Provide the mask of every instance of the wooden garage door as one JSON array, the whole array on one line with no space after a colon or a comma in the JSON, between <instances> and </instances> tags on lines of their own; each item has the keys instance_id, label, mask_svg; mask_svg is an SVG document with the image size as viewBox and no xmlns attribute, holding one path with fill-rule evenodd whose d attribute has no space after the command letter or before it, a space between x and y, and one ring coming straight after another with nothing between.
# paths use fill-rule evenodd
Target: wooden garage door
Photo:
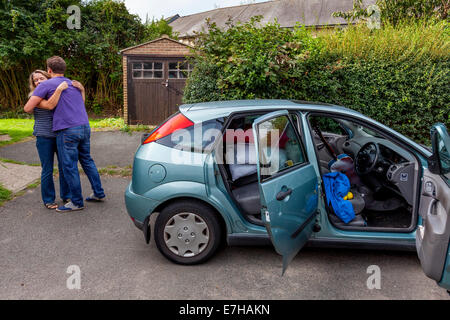
<instances>
[{"instance_id":1,"label":"wooden garage door","mask_svg":"<svg viewBox=\"0 0 450 320\"><path fill-rule=\"evenodd\" d=\"M128 100L129 124L138 124L155 125L159 124L173 114L178 111L178 107L182 102L183 91L186 83L186 79L192 69L191 65L185 61L184 57L172 58L128 57Z\"/></svg>"}]
</instances>

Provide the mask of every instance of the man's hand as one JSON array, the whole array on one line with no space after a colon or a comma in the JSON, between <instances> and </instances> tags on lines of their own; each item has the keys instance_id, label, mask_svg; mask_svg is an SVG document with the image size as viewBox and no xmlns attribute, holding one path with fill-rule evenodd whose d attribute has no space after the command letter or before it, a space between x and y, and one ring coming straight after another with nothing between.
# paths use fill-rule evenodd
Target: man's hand
<instances>
[{"instance_id":1,"label":"man's hand","mask_svg":"<svg viewBox=\"0 0 450 320\"><path fill-rule=\"evenodd\" d=\"M57 88L57 90L63 91L67 89L68 87L68 86L67 82L63 81Z\"/></svg>"},{"instance_id":2,"label":"man's hand","mask_svg":"<svg viewBox=\"0 0 450 320\"><path fill-rule=\"evenodd\" d=\"M38 106L43 99L37 96L32 96L28 101L24 107L24 111L28 113L32 113L35 107Z\"/></svg>"},{"instance_id":3,"label":"man's hand","mask_svg":"<svg viewBox=\"0 0 450 320\"><path fill-rule=\"evenodd\" d=\"M72 83L73 86L78 89L82 92L85 90L84 87L79 81L73 80Z\"/></svg>"},{"instance_id":4,"label":"man's hand","mask_svg":"<svg viewBox=\"0 0 450 320\"><path fill-rule=\"evenodd\" d=\"M84 86L78 81L74 80L73 79L72 84L75 88L79 89L82 95L83 99L84 102L85 100L85 90Z\"/></svg>"}]
</instances>

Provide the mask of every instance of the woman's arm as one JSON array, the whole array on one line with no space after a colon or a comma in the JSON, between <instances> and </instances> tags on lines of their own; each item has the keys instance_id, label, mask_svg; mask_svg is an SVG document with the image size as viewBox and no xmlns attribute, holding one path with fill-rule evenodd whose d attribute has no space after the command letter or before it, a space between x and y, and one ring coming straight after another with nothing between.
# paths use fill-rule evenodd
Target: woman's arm
<instances>
[{"instance_id":1,"label":"woman's arm","mask_svg":"<svg viewBox=\"0 0 450 320\"><path fill-rule=\"evenodd\" d=\"M24 111L27 113L32 113L35 107L37 107L42 100L43 99L37 96L31 96L30 98L24 107Z\"/></svg>"},{"instance_id":2,"label":"woman's arm","mask_svg":"<svg viewBox=\"0 0 450 320\"><path fill-rule=\"evenodd\" d=\"M64 81L59 85L54 93L49 99L50 100L42 100L38 106L40 108L48 110L53 110L57 105L59 101L61 94L64 90L68 88L68 84Z\"/></svg>"},{"instance_id":3,"label":"woman's arm","mask_svg":"<svg viewBox=\"0 0 450 320\"><path fill-rule=\"evenodd\" d=\"M83 98L84 103L85 101L85 89L83 85L79 82L75 80L73 80L72 83L72 85L76 88L80 90Z\"/></svg>"}]
</instances>

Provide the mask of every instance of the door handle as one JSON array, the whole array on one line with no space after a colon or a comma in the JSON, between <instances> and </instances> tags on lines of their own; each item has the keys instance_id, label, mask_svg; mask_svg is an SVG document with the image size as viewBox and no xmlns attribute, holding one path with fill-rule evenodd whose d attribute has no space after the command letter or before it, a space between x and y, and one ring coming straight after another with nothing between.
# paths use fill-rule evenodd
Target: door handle
<instances>
[{"instance_id":1,"label":"door handle","mask_svg":"<svg viewBox=\"0 0 450 320\"><path fill-rule=\"evenodd\" d=\"M437 208L438 200L433 198L430 203L427 211L428 215L433 215L433 216L437 215Z\"/></svg>"},{"instance_id":2,"label":"door handle","mask_svg":"<svg viewBox=\"0 0 450 320\"><path fill-rule=\"evenodd\" d=\"M282 201L286 198L292 194L293 190L292 189L288 189L285 191L281 191L277 194L276 198L278 201Z\"/></svg>"}]
</instances>

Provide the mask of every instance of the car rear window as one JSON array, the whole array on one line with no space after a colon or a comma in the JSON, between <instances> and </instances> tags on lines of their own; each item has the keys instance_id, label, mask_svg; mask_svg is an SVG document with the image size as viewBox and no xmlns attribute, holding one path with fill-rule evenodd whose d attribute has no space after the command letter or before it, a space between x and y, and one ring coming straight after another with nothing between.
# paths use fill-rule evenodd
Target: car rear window
<instances>
[{"instance_id":1,"label":"car rear window","mask_svg":"<svg viewBox=\"0 0 450 320\"><path fill-rule=\"evenodd\" d=\"M178 130L167 136L156 141L156 143L161 144L168 147L190 152L203 153L211 152L210 151L218 137L221 137L222 133L221 131L225 121L224 117L216 119L205 121L201 123L197 123L193 126L180 130Z\"/></svg>"}]
</instances>

